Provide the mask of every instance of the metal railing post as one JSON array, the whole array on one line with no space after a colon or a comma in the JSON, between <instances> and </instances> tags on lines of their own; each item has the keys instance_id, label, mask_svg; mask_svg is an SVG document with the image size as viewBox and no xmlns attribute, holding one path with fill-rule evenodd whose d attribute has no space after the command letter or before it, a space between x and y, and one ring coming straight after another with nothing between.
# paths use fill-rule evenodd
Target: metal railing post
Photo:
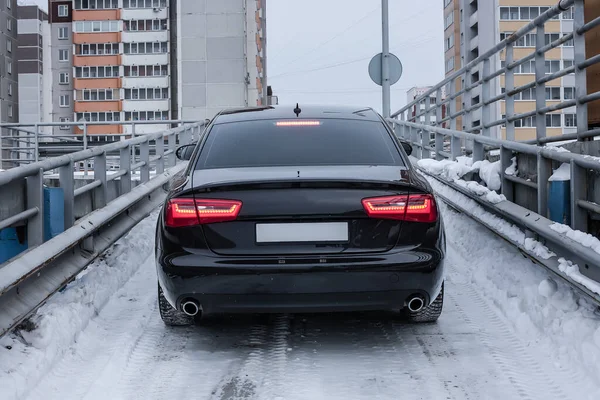
<instances>
[{"instance_id":1,"label":"metal railing post","mask_svg":"<svg viewBox=\"0 0 600 400\"><path fill-rule=\"evenodd\" d=\"M441 126L440 122L443 118L442 107L442 90L440 87L436 92L436 126L442 127ZM441 160L444 158L441 153L443 151L444 137L441 133L435 132L435 160Z\"/></svg>"},{"instance_id":2,"label":"metal railing post","mask_svg":"<svg viewBox=\"0 0 600 400\"><path fill-rule=\"evenodd\" d=\"M27 221L27 233L28 247L31 248L40 245L44 243L44 203L43 180L44 171L41 167L37 173L26 178L26 190L27 194L26 209L37 208L38 212Z\"/></svg>"},{"instance_id":3,"label":"metal railing post","mask_svg":"<svg viewBox=\"0 0 600 400\"><path fill-rule=\"evenodd\" d=\"M140 145L140 157L141 161L145 163L140 170L140 175L141 183L145 183L149 181L150 177L150 145L148 139Z\"/></svg>"},{"instance_id":4,"label":"metal railing post","mask_svg":"<svg viewBox=\"0 0 600 400\"><path fill-rule=\"evenodd\" d=\"M94 179L100 182L100 186L94 189L94 209L98 209L103 207L107 204L108 200L107 195L107 165L106 154L105 152L94 158Z\"/></svg>"},{"instance_id":5,"label":"metal railing post","mask_svg":"<svg viewBox=\"0 0 600 400\"><path fill-rule=\"evenodd\" d=\"M176 157L175 153L176 149L176 137L177 133L171 133L168 137L168 148L171 152L168 156L167 163L167 167L171 167L175 165L176 163Z\"/></svg>"},{"instance_id":6,"label":"metal railing post","mask_svg":"<svg viewBox=\"0 0 600 400\"><path fill-rule=\"evenodd\" d=\"M425 148L430 146L430 131L425 129L421 133L421 137L422 153L421 158L431 158L430 152ZM424 126L431 126L431 101L430 97L426 97L425 104L425 109Z\"/></svg>"},{"instance_id":7,"label":"metal railing post","mask_svg":"<svg viewBox=\"0 0 600 400\"><path fill-rule=\"evenodd\" d=\"M39 131L38 124L35 124L34 130L35 134L35 153L34 158L35 162L38 162L39 160Z\"/></svg>"},{"instance_id":8,"label":"metal railing post","mask_svg":"<svg viewBox=\"0 0 600 400\"><path fill-rule=\"evenodd\" d=\"M160 136L162 137L157 138L155 142L155 152L157 157L159 157L156 162L156 175L159 175L163 173L165 168L164 151L164 136Z\"/></svg>"},{"instance_id":9,"label":"metal railing post","mask_svg":"<svg viewBox=\"0 0 600 400\"><path fill-rule=\"evenodd\" d=\"M502 193L508 201L514 202L514 185L511 180L507 179L505 171L512 163L513 153L512 151L501 146L500 150L501 172L501 182L502 186L501 189Z\"/></svg>"},{"instance_id":10,"label":"metal railing post","mask_svg":"<svg viewBox=\"0 0 600 400\"><path fill-rule=\"evenodd\" d=\"M509 95L510 92L514 90L514 69L508 67L514 60L514 43L507 44L505 59L505 124L506 140L515 141L515 121L509 121L510 117L514 116L515 112L514 104L515 100L514 95Z\"/></svg>"},{"instance_id":11,"label":"metal railing post","mask_svg":"<svg viewBox=\"0 0 600 400\"><path fill-rule=\"evenodd\" d=\"M120 181L121 195L131 192L131 150L132 146L128 144L128 146L120 150L120 168L121 172L126 170L125 174L120 177Z\"/></svg>"},{"instance_id":12,"label":"metal railing post","mask_svg":"<svg viewBox=\"0 0 600 400\"><path fill-rule=\"evenodd\" d=\"M547 105L546 102L545 83L537 84L536 91L536 110L538 110L536 117L536 139L538 140L546 137L546 115L538 112ZM545 54L539 51L545 44L545 29L544 25L537 26L536 37L535 73L536 82L542 79L545 77Z\"/></svg>"},{"instance_id":13,"label":"metal railing post","mask_svg":"<svg viewBox=\"0 0 600 400\"><path fill-rule=\"evenodd\" d=\"M577 66L586 61L586 43L585 36L576 32L585 25L584 6L584 0L576 0L574 7L574 19L573 23L574 33L574 54L575 76L575 86L576 98L579 99L587 95L587 75L586 70L580 70ZM588 131L588 103L582 104L579 101L576 106L577 128L578 134ZM581 137L577 137L579 141L583 140Z\"/></svg>"},{"instance_id":14,"label":"metal railing post","mask_svg":"<svg viewBox=\"0 0 600 400\"><path fill-rule=\"evenodd\" d=\"M571 213L571 228L575 230L579 230L583 232L587 232L588 224L588 218L587 211L578 205L579 200L587 200L587 170L577 165L575 161L571 161L571 185L570 189Z\"/></svg>"},{"instance_id":15,"label":"metal railing post","mask_svg":"<svg viewBox=\"0 0 600 400\"><path fill-rule=\"evenodd\" d=\"M64 202L64 229L66 230L72 227L74 223L74 164L72 160L66 165L59 167L59 176L60 186L63 190Z\"/></svg>"},{"instance_id":16,"label":"metal railing post","mask_svg":"<svg viewBox=\"0 0 600 400\"><path fill-rule=\"evenodd\" d=\"M84 122L83 139L83 149L86 150L88 149L88 132L87 123ZM84 176L88 177L88 161L84 159Z\"/></svg>"},{"instance_id":17,"label":"metal railing post","mask_svg":"<svg viewBox=\"0 0 600 400\"><path fill-rule=\"evenodd\" d=\"M552 165L551 161L545 158L542 154L538 153L537 158L537 213L543 216L543 217L547 217L548 213L548 183L549 179L552 174Z\"/></svg>"}]
</instances>

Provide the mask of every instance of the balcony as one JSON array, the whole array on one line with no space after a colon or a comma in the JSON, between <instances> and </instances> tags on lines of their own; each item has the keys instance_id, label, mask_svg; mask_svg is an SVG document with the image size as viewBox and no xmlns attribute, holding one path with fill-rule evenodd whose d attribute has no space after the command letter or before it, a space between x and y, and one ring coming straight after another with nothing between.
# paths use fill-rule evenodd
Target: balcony
<instances>
[{"instance_id":1,"label":"balcony","mask_svg":"<svg viewBox=\"0 0 600 400\"><path fill-rule=\"evenodd\" d=\"M130 111L168 111L170 107L170 99L162 99L160 100L123 100L123 111L127 112Z\"/></svg>"},{"instance_id":2,"label":"balcony","mask_svg":"<svg viewBox=\"0 0 600 400\"><path fill-rule=\"evenodd\" d=\"M121 32L100 32L96 33L73 33L73 44L82 44L105 43L116 43L121 42Z\"/></svg>"},{"instance_id":3,"label":"balcony","mask_svg":"<svg viewBox=\"0 0 600 400\"><path fill-rule=\"evenodd\" d=\"M76 78L74 81L74 89L84 89L121 88L121 78Z\"/></svg>"},{"instance_id":4,"label":"balcony","mask_svg":"<svg viewBox=\"0 0 600 400\"><path fill-rule=\"evenodd\" d=\"M73 62L74 66L112 66L121 64L121 55L75 55Z\"/></svg>"},{"instance_id":5,"label":"balcony","mask_svg":"<svg viewBox=\"0 0 600 400\"><path fill-rule=\"evenodd\" d=\"M150 77L144 76L146 77L124 77L122 80L122 88L145 88L170 87L170 76L164 76Z\"/></svg>"},{"instance_id":6,"label":"balcony","mask_svg":"<svg viewBox=\"0 0 600 400\"><path fill-rule=\"evenodd\" d=\"M122 101L118 100L113 100L111 101L76 101L74 107L74 112L99 112L122 111L123 105Z\"/></svg>"},{"instance_id":7,"label":"balcony","mask_svg":"<svg viewBox=\"0 0 600 400\"><path fill-rule=\"evenodd\" d=\"M169 57L168 53L155 53L153 54L124 54L122 57L122 65L162 65L169 64Z\"/></svg>"},{"instance_id":8,"label":"balcony","mask_svg":"<svg viewBox=\"0 0 600 400\"><path fill-rule=\"evenodd\" d=\"M122 31L121 36L122 41L126 43L145 42L169 42L169 34L167 30L163 31Z\"/></svg>"},{"instance_id":9,"label":"balcony","mask_svg":"<svg viewBox=\"0 0 600 400\"><path fill-rule=\"evenodd\" d=\"M73 21L90 21L113 20L121 20L121 9L98 9L96 10L73 10Z\"/></svg>"},{"instance_id":10,"label":"balcony","mask_svg":"<svg viewBox=\"0 0 600 400\"><path fill-rule=\"evenodd\" d=\"M121 9L121 19L126 20L156 19L168 19L169 15L168 8L161 8L156 11L151 8L148 9Z\"/></svg>"},{"instance_id":11,"label":"balcony","mask_svg":"<svg viewBox=\"0 0 600 400\"><path fill-rule=\"evenodd\" d=\"M470 50L472 51L478 48L479 44L479 36L474 36L470 41Z\"/></svg>"},{"instance_id":12,"label":"balcony","mask_svg":"<svg viewBox=\"0 0 600 400\"><path fill-rule=\"evenodd\" d=\"M124 129L122 125L88 125L87 128L87 135L100 135L119 134L123 133ZM76 127L74 129L75 134L83 134L83 129Z\"/></svg>"}]
</instances>

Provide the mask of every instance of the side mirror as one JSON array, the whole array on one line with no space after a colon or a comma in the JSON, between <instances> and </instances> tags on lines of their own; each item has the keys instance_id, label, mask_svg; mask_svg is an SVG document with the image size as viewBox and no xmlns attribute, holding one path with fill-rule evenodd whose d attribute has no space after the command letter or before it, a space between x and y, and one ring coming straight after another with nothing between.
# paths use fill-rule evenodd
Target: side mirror
<instances>
[{"instance_id":1,"label":"side mirror","mask_svg":"<svg viewBox=\"0 0 600 400\"><path fill-rule=\"evenodd\" d=\"M407 154L409 157L412 153L413 149L411 145L407 142L402 141L401 143L404 150Z\"/></svg>"},{"instance_id":2,"label":"side mirror","mask_svg":"<svg viewBox=\"0 0 600 400\"><path fill-rule=\"evenodd\" d=\"M194 149L196 145L197 144L187 144L189 145L180 146L176 151L176 156L179 160L186 161L190 160Z\"/></svg>"}]
</instances>

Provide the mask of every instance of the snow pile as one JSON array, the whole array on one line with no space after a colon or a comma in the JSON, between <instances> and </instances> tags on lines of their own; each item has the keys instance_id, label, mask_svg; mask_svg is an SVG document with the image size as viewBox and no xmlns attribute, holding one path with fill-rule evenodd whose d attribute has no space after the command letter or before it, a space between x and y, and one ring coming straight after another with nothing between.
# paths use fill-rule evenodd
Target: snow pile
<instances>
[{"instance_id":1,"label":"snow pile","mask_svg":"<svg viewBox=\"0 0 600 400\"><path fill-rule=\"evenodd\" d=\"M481 179L485 182L487 187L492 190L501 190L501 164L499 160L491 164L488 160L482 160L484 161L479 161L473 164L473 168L479 169L479 174Z\"/></svg>"},{"instance_id":2,"label":"snow pile","mask_svg":"<svg viewBox=\"0 0 600 400\"><path fill-rule=\"evenodd\" d=\"M559 168L555 170L553 174L550 176L549 181L570 181L571 177L570 165L565 163L563 163Z\"/></svg>"},{"instance_id":3,"label":"snow pile","mask_svg":"<svg viewBox=\"0 0 600 400\"><path fill-rule=\"evenodd\" d=\"M543 269L526 259L510 244L495 240L493 234L477 223L450 210L443 204L442 212L447 222L445 226L449 247L449 253L459 252L467 262L458 262L451 265L449 279L465 282L465 288L473 288L494 308L499 309L506 319L524 339L524 346L546 352L553 362L545 367L556 369L569 374L571 383L587 395L579 398L598 398L598 387L600 383L600 316L596 310L596 306L579 297L577 293L562 281L556 281ZM472 204L464 204L470 200L460 195L459 203L471 209ZM565 272L573 276L574 268L565 267ZM478 217L483 216L477 211ZM485 219L492 218L489 214Z\"/></svg>"},{"instance_id":4,"label":"snow pile","mask_svg":"<svg viewBox=\"0 0 600 400\"><path fill-rule=\"evenodd\" d=\"M0 340L0 385L2 398L21 398L32 388L39 379L47 373L77 339L79 335L119 288L123 286L137 270L143 261L153 254L156 214L152 214L131 230L129 234L121 239L83 272L63 291L54 296L32 316L31 320L37 327L30 331L23 330L6 336Z\"/></svg>"},{"instance_id":5,"label":"snow pile","mask_svg":"<svg viewBox=\"0 0 600 400\"><path fill-rule=\"evenodd\" d=\"M429 173L440 177L456 184L464 188L470 192L491 203L496 204L506 200L506 197L476 182L470 181L465 181L461 179L464 175L479 170L483 180L487 183L486 179L492 180L492 184L497 184L492 176L497 171L499 175L500 163L490 163L487 161L483 162L479 161L474 163L471 157L458 157L456 162L448 160L437 161L432 159L423 159L417 161L417 165ZM483 167L483 177L481 169ZM498 183L500 178L498 174Z\"/></svg>"},{"instance_id":6,"label":"snow pile","mask_svg":"<svg viewBox=\"0 0 600 400\"><path fill-rule=\"evenodd\" d=\"M581 231L571 229L569 226L562 224L557 223L550 226L551 229L557 232L566 236L572 240L582 245L591 249L600 255L600 240L592 235Z\"/></svg>"},{"instance_id":7,"label":"snow pile","mask_svg":"<svg viewBox=\"0 0 600 400\"><path fill-rule=\"evenodd\" d=\"M546 247L539 242L531 238L527 238L524 242L524 246L526 250L530 252L543 259L549 259L552 257L556 256L556 254L552 252Z\"/></svg>"},{"instance_id":8,"label":"snow pile","mask_svg":"<svg viewBox=\"0 0 600 400\"><path fill-rule=\"evenodd\" d=\"M517 158L515 157L514 157L511 159L512 163L510 167L506 168L505 173L507 175L513 176L517 176L518 172Z\"/></svg>"},{"instance_id":9,"label":"snow pile","mask_svg":"<svg viewBox=\"0 0 600 400\"><path fill-rule=\"evenodd\" d=\"M560 263L559 268L561 272L562 272L574 281L584 286L590 290L595 293L600 294L600 285L599 283L588 278L581 273L578 266L567 260L561 257L559 260Z\"/></svg>"},{"instance_id":10,"label":"snow pile","mask_svg":"<svg viewBox=\"0 0 600 400\"><path fill-rule=\"evenodd\" d=\"M544 146L544 149L557 152L571 152L565 148L556 146L549 145L545 145L547 146Z\"/></svg>"}]
</instances>

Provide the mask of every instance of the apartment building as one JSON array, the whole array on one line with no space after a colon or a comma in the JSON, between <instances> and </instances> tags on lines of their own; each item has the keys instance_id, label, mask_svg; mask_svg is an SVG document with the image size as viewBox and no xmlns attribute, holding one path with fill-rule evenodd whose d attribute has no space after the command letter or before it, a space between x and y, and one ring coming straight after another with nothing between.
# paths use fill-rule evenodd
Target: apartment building
<instances>
[{"instance_id":1,"label":"apartment building","mask_svg":"<svg viewBox=\"0 0 600 400\"><path fill-rule=\"evenodd\" d=\"M262 104L266 96L265 49L265 29L264 0L215 0L203 1L171 0L49 0L49 18L51 25L52 120L56 122L73 121L132 122L124 125L110 124L99 126L88 126L87 133L96 140L109 141L116 138L113 134L130 133L148 133L166 128L164 121L174 119L201 120L212 117L223 108ZM54 134L67 133L82 134L81 125L73 127L61 126L54 129ZM133 124L137 121L157 121L149 125Z\"/></svg>"},{"instance_id":2,"label":"apartment building","mask_svg":"<svg viewBox=\"0 0 600 400\"><path fill-rule=\"evenodd\" d=\"M432 86L428 86L424 87L414 87L408 90L407 95L407 103L410 103L430 90ZM426 107L425 103L421 103L417 109L417 105L413 106L411 113L413 117L425 111ZM429 96L430 107L434 107L437 100L437 96L435 92ZM434 110L430 115L430 123L436 122L436 115ZM425 123L425 117L423 114L416 123ZM446 94L444 88L442 91L442 99L444 99ZM444 118L445 116L445 112L442 116Z\"/></svg>"},{"instance_id":3,"label":"apartment building","mask_svg":"<svg viewBox=\"0 0 600 400\"><path fill-rule=\"evenodd\" d=\"M172 86L177 92L173 102L173 110L180 119L198 119L211 118L223 108L267 104L266 63L266 15L265 0L210 0L208 1L177 1L177 6L172 15L172 42L178 53L172 55L171 65L176 68L176 73L172 77Z\"/></svg>"},{"instance_id":4,"label":"apartment building","mask_svg":"<svg viewBox=\"0 0 600 400\"><path fill-rule=\"evenodd\" d=\"M0 0L0 122L7 123L11 123L18 122L19 113L18 100L18 66L16 62L17 44L17 0ZM0 168L11 166L6 160L16 157L16 153L12 152L6 149L14 146L13 141L3 140L0 139ZM6 136L11 132L3 128L0 132L1 136Z\"/></svg>"},{"instance_id":5,"label":"apartment building","mask_svg":"<svg viewBox=\"0 0 600 400\"><path fill-rule=\"evenodd\" d=\"M31 123L31 124L48 121L51 110L49 97L51 78L45 65L49 63L49 32L48 14L37 6L29 5L27 6L18 6L18 47L17 54L18 74L19 108L19 123ZM43 132L43 127L38 129Z\"/></svg>"},{"instance_id":6,"label":"apartment building","mask_svg":"<svg viewBox=\"0 0 600 400\"><path fill-rule=\"evenodd\" d=\"M554 5L554 0L444 0L446 65L445 70L448 76L482 54ZM546 116L547 136L560 135L576 131L576 119L574 106ZM545 87L547 106L575 97L575 79L573 74L547 83ZM574 56L573 42L571 41L546 53L546 73L553 73L572 65ZM545 42L549 43L572 31L573 27L573 11L568 11L545 24ZM515 122L515 140L527 140L536 138L535 117ZM519 94L515 100L515 113L523 113L535 109L535 88ZM535 32L521 39L514 44L514 58L519 59L533 52L535 48ZM535 80L534 60L519 67L515 72L515 86L521 86ZM464 105L467 107L480 102L481 88L471 91L471 97L457 99L456 110L461 110ZM481 109L473 113L473 121L462 120L456 125L465 129L476 128L480 123ZM500 93L505 89L505 76L501 75L492 85L492 97ZM501 103L491 109L491 119L497 120L505 114L505 102ZM499 58L492 60L492 70L504 66L506 55L502 51ZM480 79L482 73L481 66L469 75L470 84ZM493 136L506 138L506 129L501 127L495 131L491 131ZM461 83L457 81L457 90L461 88Z\"/></svg>"}]
</instances>

